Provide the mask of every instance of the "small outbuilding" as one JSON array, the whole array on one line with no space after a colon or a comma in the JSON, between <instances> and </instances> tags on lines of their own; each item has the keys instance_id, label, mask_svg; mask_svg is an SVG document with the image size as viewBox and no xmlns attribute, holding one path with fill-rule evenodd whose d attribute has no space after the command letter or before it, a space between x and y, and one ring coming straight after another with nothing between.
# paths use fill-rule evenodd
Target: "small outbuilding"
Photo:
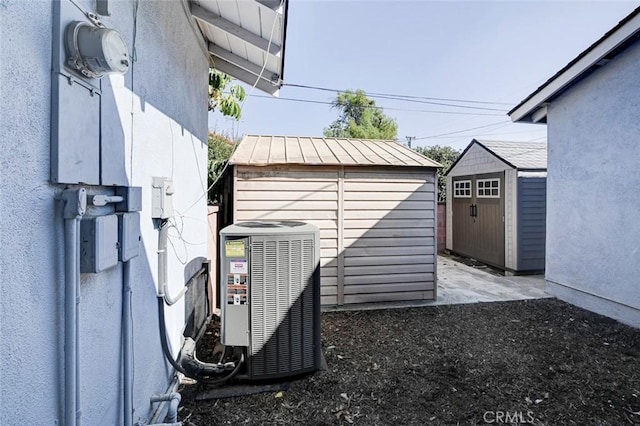
<instances>
[{"instance_id":1,"label":"small outbuilding","mask_svg":"<svg viewBox=\"0 0 640 426\"><path fill-rule=\"evenodd\" d=\"M546 179L547 147L545 142L479 141L474 138L447 172L447 229L446 248L452 252L473 258L512 273L519 273L543 271L545 263Z\"/></svg>"},{"instance_id":2,"label":"small outbuilding","mask_svg":"<svg viewBox=\"0 0 640 426\"><path fill-rule=\"evenodd\" d=\"M325 306L378 302L432 300L436 298L436 208L437 196L436 171L441 165L394 141L343 139L311 137L259 136L249 135L242 140L231 158L225 185L227 195L222 197L227 221L302 221L314 224L320 229L321 245L321 303Z\"/></svg>"}]
</instances>

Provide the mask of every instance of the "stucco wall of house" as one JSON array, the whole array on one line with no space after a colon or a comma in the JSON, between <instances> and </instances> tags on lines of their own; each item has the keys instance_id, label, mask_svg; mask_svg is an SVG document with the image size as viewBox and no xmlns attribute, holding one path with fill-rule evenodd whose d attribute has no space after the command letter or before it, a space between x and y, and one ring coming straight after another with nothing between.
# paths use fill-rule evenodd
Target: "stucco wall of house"
<instances>
[{"instance_id":1,"label":"stucco wall of house","mask_svg":"<svg viewBox=\"0 0 640 426\"><path fill-rule=\"evenodd\" d=\"M549 292L571 302L640 327L640 287L637 282L640 271L640 228L637 224L637 212L640 205L640 176L638 172L640 125L640 105L637 95L640 91L640 75L637 71L640 63L640 43L637 43L567 91L551 104L548 111L548 147L546 273Z\"/></svg>"},{"instance_id":2,"label":"stucco wall of house","mask_svg":"<svg viewBox=\"0 0 640 426\"><path fill-rule=\"evenodd\" d=\"M64 339L64 250L62 204L54 199L65 186L50 184L52 1L0 0L0 132L2 139L0 178L0 232L3 248L0 252L0 378L0 424L63 424ZM186 280L184 263L206 256L206 197L202 196L206 184L207 86L208 60L180 2L141 0L137 9L131 1L108 2L113 15L103 20L107 27L118 29L132 52L135 19L136 23L135 62L125 77L103 77L103 143L115 143L117 156L103 158L103 165L124 184L142 187L141 231L142 235L141 255L132 261L134 344L134 421L149 422L156 407L148 401L152 393L164 393L170 385L172 371L163 358L159 341L156 301L157 263L157 234L150 216L152 175L174 178L174 207L182 215L175 218L169 245L169 282L174 295ZM93 425L122 424L121 333L122 269L120 265L99 274L82 274L80 307L81 389L83 423ZM184 302L166 309L171 346L177 354L184 324ZM75 0L80 7L91 11L96 2ZM110 207L90 210L91 215L111 213ZM109 188L89 187L89 193L109 193Z\"/></svg>"}]
</instances>

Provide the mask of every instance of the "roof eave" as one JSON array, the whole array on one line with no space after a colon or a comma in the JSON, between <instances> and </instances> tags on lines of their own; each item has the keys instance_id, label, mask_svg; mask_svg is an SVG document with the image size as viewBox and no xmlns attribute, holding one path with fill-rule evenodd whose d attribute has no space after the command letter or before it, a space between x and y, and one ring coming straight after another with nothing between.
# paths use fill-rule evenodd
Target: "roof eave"
<instances>
[{"instance_id":1,"label":"roof eave","mask_svg":"<svg viewBox=\"0 0 640 426\"><path fill-rule=\"evenodd\" d=\"M544 113L539 109L544 107L558 95L587 74L596 68L605 65L608 60L637 38L640 32L640 8L637 8L617 25L548 80L534 92L507 113L513 122L546 123L546 111Z\"/></svg>"}]
</instances>

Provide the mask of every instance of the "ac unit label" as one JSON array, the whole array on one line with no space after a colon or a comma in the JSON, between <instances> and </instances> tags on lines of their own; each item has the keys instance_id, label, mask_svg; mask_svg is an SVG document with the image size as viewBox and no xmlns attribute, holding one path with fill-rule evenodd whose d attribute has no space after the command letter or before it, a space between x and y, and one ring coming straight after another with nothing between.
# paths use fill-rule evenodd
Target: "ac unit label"
<instances>
[{"instance_id":1,"label":"ac unit label","mask_svg":"<svg viewBox=\"0 0 640 426\"><path fill-rule=\"evenodd\" d=\"M245 242L242 240L234 240L230 241L225 241L225 256L228 258L241 258L245 257Z\"/></svg>"}]
</instances>

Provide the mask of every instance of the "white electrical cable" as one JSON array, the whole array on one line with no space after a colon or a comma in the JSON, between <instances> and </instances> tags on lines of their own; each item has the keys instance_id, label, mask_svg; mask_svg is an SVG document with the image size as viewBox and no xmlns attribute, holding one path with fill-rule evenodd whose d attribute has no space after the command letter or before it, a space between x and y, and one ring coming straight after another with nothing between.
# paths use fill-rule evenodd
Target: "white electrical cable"
<instances>
[{"instance_id":1,"label":"white electrical cable","mask_svg":"<svg viewBox=\"0 0 640 426\"><path fill-rule=\"evenodd\" d=\"M276 15L272 25L269 41L265 53L263 65L259 74L249 92L245 97L240 106L241 111L247 99L253 92L262 77L267 65L270 48L273 42L274 32L279 15ZM203 198L207 196L209 191L214 187L226 170L229 164L228 160L227 162L214 182L183 212L186 213L193 207ZM239 145L240 144L236 142L230 156L232 156ZM281 10L285 0L280 0L280 8ZM202 176L199 170L198 171L202 183Z\"/></svg>"}]
</instances>

